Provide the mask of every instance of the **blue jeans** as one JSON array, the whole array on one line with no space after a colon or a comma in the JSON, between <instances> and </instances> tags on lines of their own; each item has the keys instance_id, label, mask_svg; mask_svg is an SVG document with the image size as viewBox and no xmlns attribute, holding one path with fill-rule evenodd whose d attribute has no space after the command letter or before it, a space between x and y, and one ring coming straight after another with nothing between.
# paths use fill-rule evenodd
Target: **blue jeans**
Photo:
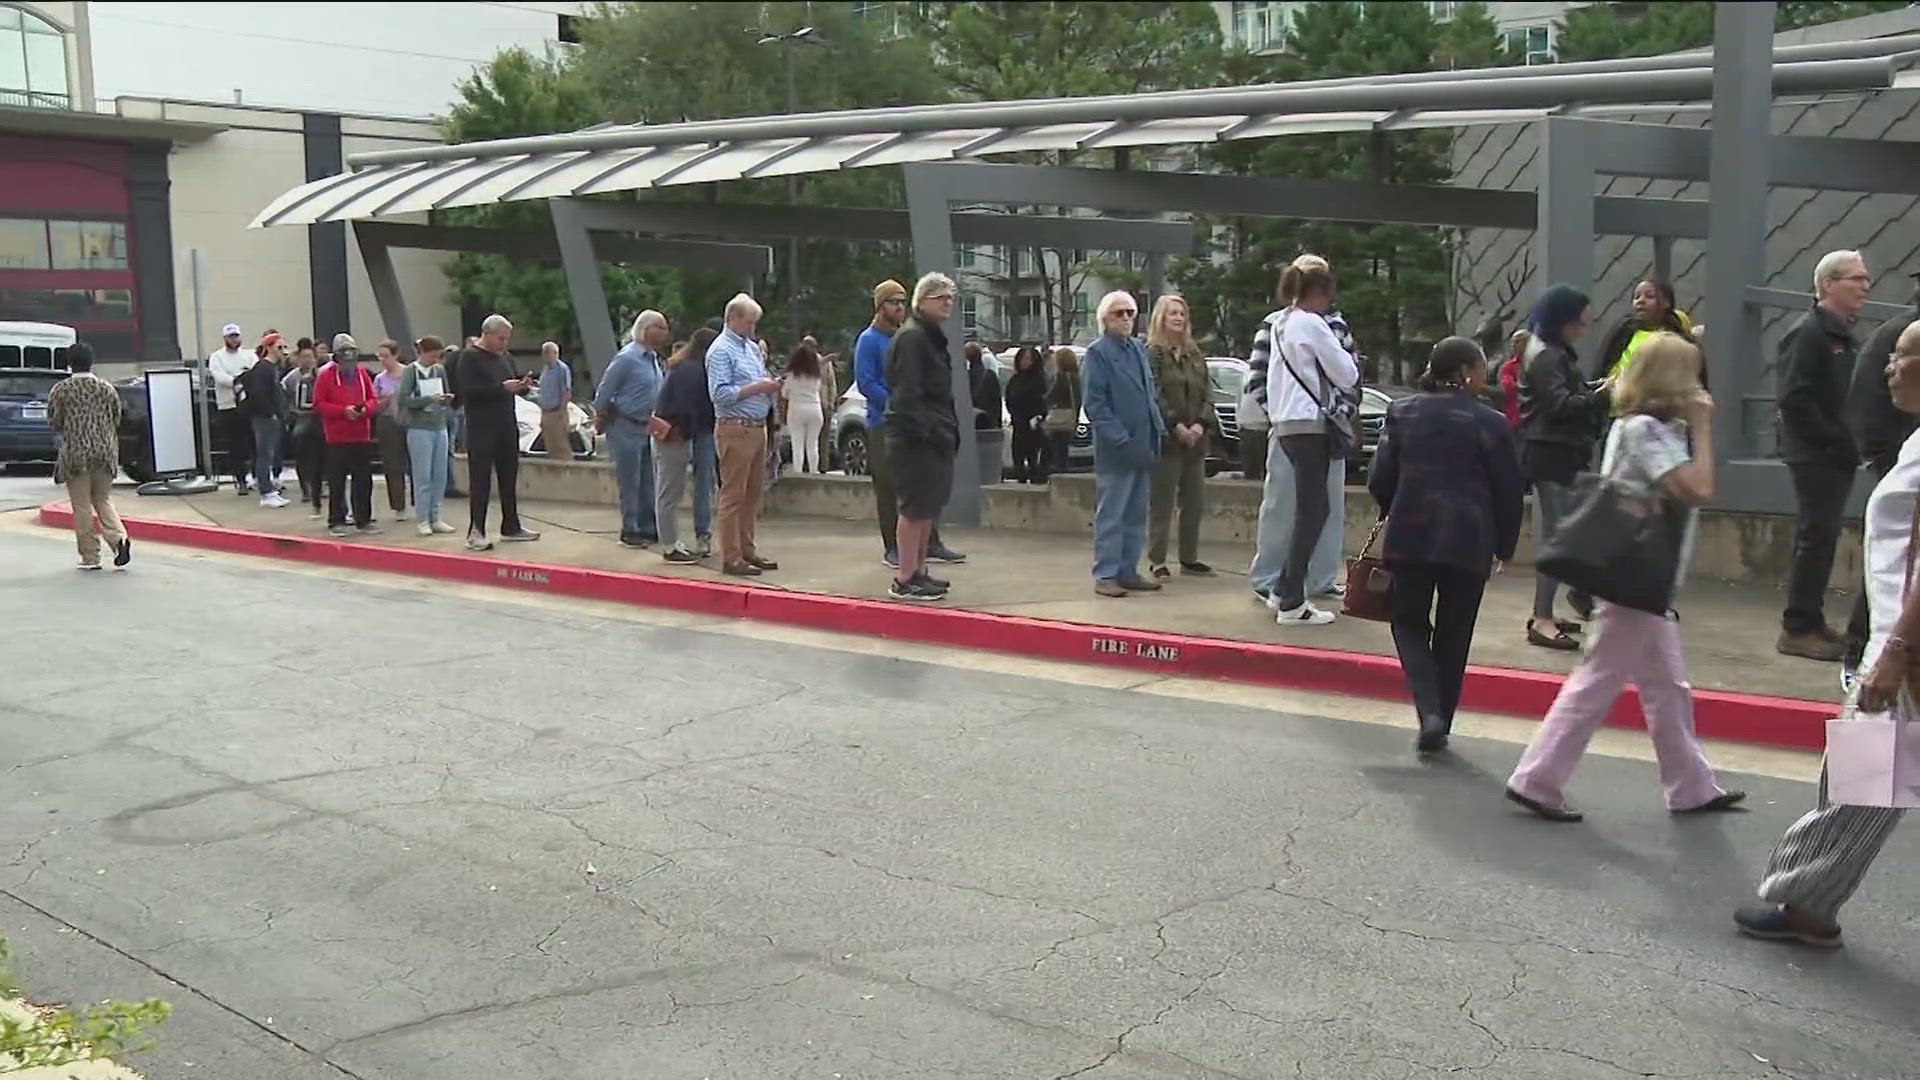
<instances>
[{"instance_id":1,"label":"blue jeans","mask_svg":"<svg viewBox=\"0 0 1920 1080\"><path fill-rule=\"evenodd\" d=\"M1293 468L1277 441L1269 436L1267 467L1257 527L1257 550L1249 571L1250 585L1262 593L1273 591L1284 568L1290 546L1295 503ZM1343 554L1345 505L1345 460L1336 460L1329 463L1328 476L1330 514L1310 558L1305 583L1308 596L1325 594L1340 580Z\"/></svg>"},{"instance_id":2,"label":"blue jeans","mask_svg":"<svg viewBox=\"0 0 1920 1080\"><path fill-rule=\"evenodd\" d=\"M264 497L279 490L279 452L284 420L279 417L255 417L250 418L256 456L254 468L256 484L260 495Z\"/></svg>"},{"instance_id":3,"label":"blue jeans","mask_svg":"<svg viewBox=\"0 0 1920 1080\"><path fill-rule=\"evenodd\" d=\"M618 419L606 429L606 434L612 453L620 507L622 536L637 536L651 541L657 539L657 527L654 503L654 476L651 438L644 426Z\"/></svg>"},{"instance_id":4,"label":"blue jeans","mask_svg":"<svg viewBox=\"0 0 1920 1080\"><path fill-rule=\"evenodd\" d=\"M423 428L409 427L405 433L411 467L417 521L424 523L441 520L443 500L450 476L449 433L445 428Z\"/></svg>"},{"instance_id":5,"label":"blue jeans","mask_svg":"<svg viewBox=\"0 0 1920 1080\"><path fill-rule=\"evenodd\" d=\"M1095 468L1096 506L1094 521L1094 559L1093 576L1096 581L1133 579L1139 577L1139 563L1146 543L1153 468L1104 470Z\"/></svg>"}]
</instances>

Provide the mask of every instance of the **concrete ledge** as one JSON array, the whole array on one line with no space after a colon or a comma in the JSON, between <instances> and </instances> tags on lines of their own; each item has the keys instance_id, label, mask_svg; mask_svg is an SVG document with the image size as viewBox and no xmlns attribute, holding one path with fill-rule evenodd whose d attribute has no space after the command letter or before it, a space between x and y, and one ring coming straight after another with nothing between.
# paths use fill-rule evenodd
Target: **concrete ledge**
<instances>
[{"instance_id":1,"label":"concrete ledge","mask_svg":"<svg viewBox=\"0 0 1920 1080\"><path fill-rule=\"evenodd\" d=\"M459 553L252 532L203 524L122 517L130 534L141 539L360 570L399 573L737 618L753 618L799 626L1126 668L1174 676L1223 680L1406 701L1398 660L1392 656L1261 643L1031 618L963 609L917 607L851 597L483 557ZM1831 703L1720 691L1694 691L1695 726L1702 736L1797 749L1823 748L1826 722L1836 711ZM1478 665L1470 667L1462 701L1465 708L1529 717L1544 716L1563 680L1558 674ZM1610 726L1645 727L1636 692L1623 693L1606 720ZM48 503L39 509L40 524L71 529L73 514L65 503Z\"/></svg>"},{"instance_id":2,"label":"concrete ledge","mask_svg":"<svg viewBox=\"0 0 1920 1080\"><path fill-rule=\"evenodd\" d=\"M1700 515L1692 574L1700 578L1784 587L1792 562L1794 519L1790 516L1710 510ZM998 484L985 488L982 525L994 529L1091 536L1095 486L1090 473L1055 475L1047 485ZM874 509L869 479L859 476L787 474L770 491L765 511L775 514L871 522ZM524 499L618 505L611 464L601 461L567 462L522 457L520 468L520 493ZM1260 482L1216 477L1207 482L1207 515L1202 527L1203 542L1254 545L1262 486ZM1848 521L1844 527L1830 586L1855 592L1863 576L1859 521ZM1362 488L1347 489L1346 509L1348 553L1362 543L1377 514L1372 499ZM1516 562L1530 566L1533 556L1530 518ZM456 470L465 484L464 457Z\"/></svg>"}]
</instances>

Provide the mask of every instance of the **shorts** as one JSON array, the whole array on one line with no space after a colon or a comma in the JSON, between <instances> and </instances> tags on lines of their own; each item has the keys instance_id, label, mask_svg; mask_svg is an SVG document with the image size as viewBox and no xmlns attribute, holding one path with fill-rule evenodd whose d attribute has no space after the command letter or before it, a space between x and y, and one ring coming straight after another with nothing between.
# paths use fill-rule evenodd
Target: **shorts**
<instances>
[{"instance_id":1,"label":"shorts","mask_svg":"<svg viewBox=\"0 0 1920 1080\"><path fill-rule=\"evenodd\" d=\"M921 442L889 437L886 451L893 479L899 516L913 520L932 520L939 517L951 494L954 469L954 452L931 446Z\"/></svg>"}]
</instances>

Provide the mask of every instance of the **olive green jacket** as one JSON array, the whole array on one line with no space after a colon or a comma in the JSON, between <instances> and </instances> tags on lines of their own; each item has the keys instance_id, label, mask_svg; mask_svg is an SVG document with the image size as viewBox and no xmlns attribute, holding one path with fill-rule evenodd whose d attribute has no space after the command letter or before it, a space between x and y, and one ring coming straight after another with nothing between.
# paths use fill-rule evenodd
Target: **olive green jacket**
<instances>
[{"instance_id":1,"label":"olive green jacket","mask_svg":"<svg viewBox=\"0 0 1920 1080\"><path fill-rule=\"evenodd\" d=\"M1170 435L1177 426L1199 423L1210 433L1218 432L1218 418L1212 402L1209 370L1203 354L1197 349L1177 353L1165 346L1153 344L1148 350L1150 365L1158 387L1160 409Z\"/></svg>"}]
</instances>

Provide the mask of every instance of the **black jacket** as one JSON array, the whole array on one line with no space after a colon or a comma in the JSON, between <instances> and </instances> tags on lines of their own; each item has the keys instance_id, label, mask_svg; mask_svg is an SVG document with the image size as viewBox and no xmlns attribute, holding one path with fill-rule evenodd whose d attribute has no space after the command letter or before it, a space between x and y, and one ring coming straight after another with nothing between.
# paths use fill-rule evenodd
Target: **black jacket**
<instances>
[{"instance_id":1,"label":"black jacket","mask_svg":"<svg viewBox=\"0 0 1920 1080\"><path fill-rule=\"evenodd\" d=\"M1047 399L1048 385L1043 367L1037 364L1023 372L1017 372L1010 378L1006 387L1005 402L1011 421L1016 429L1030 427L1032 418L1043 418L1048 410Z\"/></svg>"},{"instance_id":2,"label":"black jacket","mask_svg":"<svg viewBox=\"0 0 1920 1080\"><path fill-rule=\"evenodd\" d=\"M1848 471L1859 464L1859 453L1847 424L1845 407L1849 382L1854 378L1858 348L1849 326L1818 304L1796 322L1779 343L1776 377L1778 381L1777 414L1781 459L1792 464L1821 464Z\"/></svg>"},{"instance_id":3,"label":"black jacket","mask_svg":"<svg viewBox=\"0 0 1920 1080\"><path fill-rule=\"evenodd\" d=\"M1588 449L1596 439L1610 400L1606 392L1589 388L1571 350L1562 345L1541 341L1524 361L1519 388L1522 440Z\"/></svg>"},{"instance_id":4,"label":"black jacket","mask_svg":"<svg viewBox=\"0 0 1920 1080\"><path fill-rule=\"evenodd\" d=\"M1519 536L1525 494L1511 434L1504 416L1461 390L1420 393L1391 404L1368 481L1368 489L1389 519L1380 556L1389 563L1444 564L1485 575L1493 559L1512 560Z\"/></svg>"},{"instance_id":5,"label":"black jacket","mask_svg":"<svg viewBox=\"0 0 1920 1080\"><path fill-rule=\"evenodd\" d=\"M1889 320L1876 329L1862 348L1854 367L1846 405L1847 421L1852 430L1861 457L1883 475L1891 468L1901 447L1920 421L1894 407L1884 372L1900 334L1920 316L1920 311Z\"/></svg>"},{"instance_id":6,"label":"black jacket","mask_svg":"<svg viewBox=\"0 0 1920 1080\"><path fill-rule=\"evenodd\" d=\"M657 398L654 414L672 425L679 439L688 439L713 432L716 426L716 415L709 390L704 358L690 357L668 369Z\"/></svg>"},{"instance_id":7,"label":"black jacket","mask_svg":"<svg viewBox=\"0 0 1920 1080\"><path fill-rule=\"evenodd\" d=\"M280 382L283 373L269 360L258 360L235 380L242 397L241 409L245 415L258 418L277 418L286 414Z\"/></svg>"},{"instance_id":8,"label":"black jacket","mask_svg":"<svg viewBox=\"0 0 1920 1080\"><path fill-rule=\"evenodd\" d=\"M1001 429L1002 407L1002 392L998 377L982 363L969 364L969 374L974 422L976 430L997 430Z\"/></svg>"},{"instance_id":9,"label":"black jacket","mask_svg":"<svg viewBox=\"0 0 1920 1080\"><path fill-rule=\"evenodd\" d=\"M462 350L456 357L454 371L457 400L467 410L469 417L494 418L510 423L515 422L513 397L502 384L518 375L511 362L505 355L494 353L476 345Z\"/></svg>"},{"instance_id":10,"label":"black jacket","mask_svg":"<svg viewBox=\"0 0 1920 1080\"><path fill-rule=\"evenodd\" d=\"M943 328L916 316L892 337L887 347L886 372L889 396L883 425L892 438L952 452L957 451L959 442L948 341Z\"/></svg>"}]
</instances>

